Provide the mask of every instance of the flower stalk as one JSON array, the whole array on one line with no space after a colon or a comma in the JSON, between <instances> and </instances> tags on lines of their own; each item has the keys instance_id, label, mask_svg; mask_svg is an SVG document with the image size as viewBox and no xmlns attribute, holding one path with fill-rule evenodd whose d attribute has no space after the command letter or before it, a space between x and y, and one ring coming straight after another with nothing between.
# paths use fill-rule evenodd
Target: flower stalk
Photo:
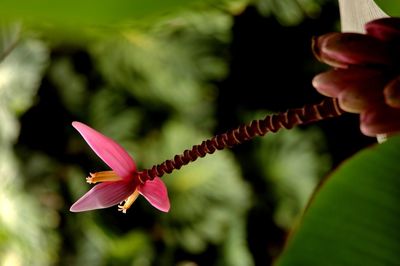
<instances>
[{"instance_id":1,"label":"flower stalk","mask_svg":"<svg viewBox=\"0 0 400 266\"><path fill-rule=\"evenodd\" d=\"M345 113L338 105L337 99L333 98L328 98L317 104L305 105L304 107L292 109L282 113L271 115L267 115L263 120L254 120L246 125L242 125L236 128L215 136L209 139L204 141L200 145L195 145L190 149L185 150L181 155L175 155L174 159L167 160L160 164L152 166L151 168L138 172L139 178L143 181L152 180L157 177L160 177L194 161L200 158L219 150L232 147L252 139L257 136L262 136L269 132L276 132L283 128L289 129L295 126L306 124L333 117L337 117Z\"/></svg>"}]
</instances>

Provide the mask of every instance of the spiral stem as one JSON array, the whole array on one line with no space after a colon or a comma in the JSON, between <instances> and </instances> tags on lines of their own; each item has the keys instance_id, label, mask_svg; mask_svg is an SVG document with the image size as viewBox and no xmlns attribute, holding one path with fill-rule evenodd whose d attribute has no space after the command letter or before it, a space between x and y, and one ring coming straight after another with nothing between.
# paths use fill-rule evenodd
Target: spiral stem
<instances>
[{"instance_id":1,"label":"spiral stem","mask_svg":"<svg viewBox=\"0 0 400 266\"><path fill-rule=\"evenodd\" d=\"M194 145L191 149L186 150L181 154L176 156L171 160L167 160L160 164L144 170L138 173L140 180L143 182L154 179L156 177L160 177L167 173L171 173L174 169L179 169L183 166L200 158L213 153L217 150L221 150L225 148L229 148L252 139L256 136L262 136L269 132L275 132L283 128L289 129L295 126L339 116L345 112L338 105L337 99L332 98L328 98L317 104L306 105L301 108L290 109L283 113L268 115L263 120L254 120L246 125L242 125L236 128L208 139L198 145Z\"/></svg>"}]
</instances>

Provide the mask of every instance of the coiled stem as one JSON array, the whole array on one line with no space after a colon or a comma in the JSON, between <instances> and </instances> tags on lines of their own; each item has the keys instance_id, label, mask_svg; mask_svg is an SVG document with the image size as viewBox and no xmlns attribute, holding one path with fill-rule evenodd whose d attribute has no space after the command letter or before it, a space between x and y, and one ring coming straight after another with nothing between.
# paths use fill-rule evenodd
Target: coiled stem
<instances>
[{"instance_id":1,"label":"coiled stem","mask_svg":"<svg viewBox=\"0 0 400 266\"><path fill-rule=\"evenodd\" d=\"M202 142L200 145L194 145L190 150L186 150L181 154L176 156L171 160L167 160L160 164L137 173L142 182L163 176L166 173L170 174L173 170L178 169L187 164L194 161L198 158L213 153L217 150L221 150L225 148L229 148L249 140L257 136L262 136L269 132L275 132L283 128L289 129L295 126L309 123L329 118L339 116L345 112L338 105L337 99L331 98L327 98L318 104L306 105L301 108L290 109L283 113L268 115L263 120L254 120L247 125L242 125L237 128L215 136Z\"/></svg>"}]
</instances>

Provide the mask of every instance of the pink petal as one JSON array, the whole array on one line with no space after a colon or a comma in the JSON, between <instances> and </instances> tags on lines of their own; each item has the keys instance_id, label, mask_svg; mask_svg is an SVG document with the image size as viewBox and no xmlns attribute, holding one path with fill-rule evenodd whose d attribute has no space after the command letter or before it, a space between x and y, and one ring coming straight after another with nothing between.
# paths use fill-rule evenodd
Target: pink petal
<instances>
[{"instance_id":1,"label":"pink petal","mask_svg":"<svg viewBox=\"0 0 400 266\"><path fill-rule=\"evenodd\" d=\"M70 211L73 212L79 212L92 210L97 209L107 208L115 205L123 201L129 197L134 191L135 187L132 182L120 181L115 182L106 182L96 185L71 206Z\"/></svg>"},{"instance_id":2,"label":"pink petal","mask_svg":"<svg viewBox=\"0 0 400 266\"><path fill-rule=\"evenodd\" d=\"M107 137L86 125L82 123L74 121L72 124L73 127L78 130L88 144L92 149L109 167L115 171L117 175L124 179L129 179L134 171L136 171L136 167L134 161L129 155L120 145L110 138Z\"/></svg>"},{"instance_id":3,"label":"pink petal","mask_svg":"<svg viewBox=\"0 0 400 266\"><path fill-rule=\"evenodd\" d=\"M170 203L169 201L167 189L164 183L160 178L157 177L152 180L146 181L144 184L140 185L138 189L140 194L146 198L152 206L153 206L161 211L166 212L168 212L170 208Z\"/></svg>"}]
</instances>

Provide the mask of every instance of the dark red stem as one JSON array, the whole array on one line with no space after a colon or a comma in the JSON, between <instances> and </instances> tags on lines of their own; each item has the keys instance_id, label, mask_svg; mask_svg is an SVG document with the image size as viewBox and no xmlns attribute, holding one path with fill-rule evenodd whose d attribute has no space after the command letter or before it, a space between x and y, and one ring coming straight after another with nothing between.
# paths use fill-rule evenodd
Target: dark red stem
<instances>
[{"instance_id":1,"label":"dark red stem","mask_svg":"<svg viewBox=\"0 0 400 266\"><path fill-rule=\"evenodd\" d=\"M345 112L338 105L337 99L331 98L327 98L318 104L306 105L301 108L291 109L283 113L268 115L263 120L254 120L247 125L242 125L237 128L215 136L210 139L204 141L199 145L195 145L189 150L185 150L181 155L177 155L171 160L167 160L160 164L144 170L138 173L139 177L142 182L163 176L166 173L170 174L173 170L178 169L187 164L194 161L199 157L203 157L207 154L211 154L218 150L237 145L249 140L257 136L262 136L269 132L275 132L283 128L289 129L295 126L309 123L329 118L339 116Z\"/></svg>"}]
</instances>

